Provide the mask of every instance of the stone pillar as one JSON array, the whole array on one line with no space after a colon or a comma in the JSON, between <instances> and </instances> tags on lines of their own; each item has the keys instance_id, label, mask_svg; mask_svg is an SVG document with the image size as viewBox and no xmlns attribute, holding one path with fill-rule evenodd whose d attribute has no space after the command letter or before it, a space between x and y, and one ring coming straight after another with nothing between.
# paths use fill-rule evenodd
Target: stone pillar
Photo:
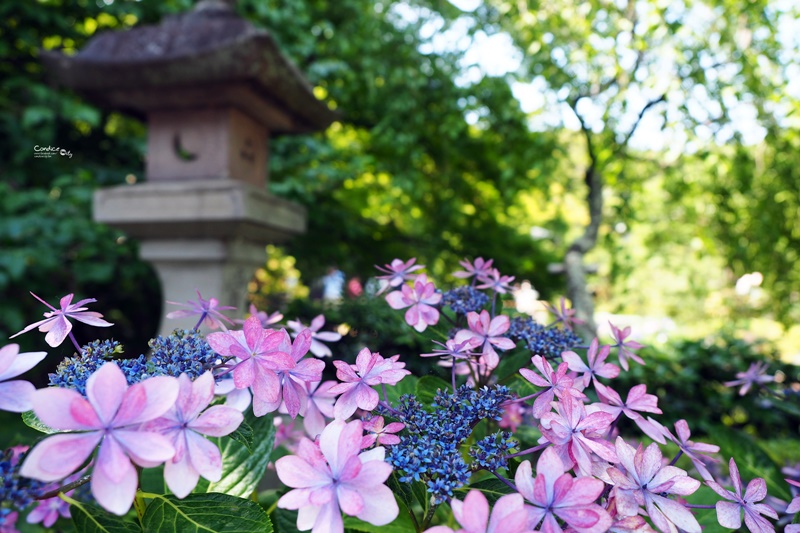
<instances>
[{"instance_id":1,"label":"stone pillar","mask_svg":"<svg viewBox=\"0 0 800 533\"><path fill-rule=\"evenodd\" d=\"M306 230L305 208L267 193L270 136L303 133L325 129L338 116L313 96L312 88L293 64L281 54L271 36L235 14L228 2L204 0L188 13L167 17L161 24L98 34L76 55L42 51L42 62L57 82L83 94L91 102L145 119L148 123L146 182L97 190L94 199L94 219L120 229L141 242L141 257L152 263L161 281L165 300L183 302L196 299L195 288L206 298L216 297L222 305L237 306L240 317L246 308L247 286L257 268L265 263L265 244L282 242ZM162 321L161 335L177 327L192 327L197 320Z\"/></svg>"}]
</instances>

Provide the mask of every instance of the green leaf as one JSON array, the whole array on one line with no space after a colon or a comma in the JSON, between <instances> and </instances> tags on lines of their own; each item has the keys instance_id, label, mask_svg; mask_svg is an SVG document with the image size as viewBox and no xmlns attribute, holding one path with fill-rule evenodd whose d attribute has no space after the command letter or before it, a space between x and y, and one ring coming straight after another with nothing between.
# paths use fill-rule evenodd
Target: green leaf
<instances>
[{"instance_id":1,"label":"green leaf","mask_svg":"<svg viewBox=\"0 0 800 533\"><path fill-rule=\"evenodd\" d=\"M387 485L392 491L405 505L409 509L413 508L414 498L411 487L412 483L401 483L398 478L396 471L393 471L387 481Z\"/></svg>"},{"instance_id":2,"label":"green leaf","mask_svg":"<svg viewBox=\"0 0 800 533\"><path fill-rule=\"evenodd\" d=\"M274 525L276 533L300 533L296 526L297 518L297 511L293 511L277 508L270 515Z\"/></svg>"},{"instance_id":3,"label":"green leaf","mask_svg":"<svg viewBox=\"0 0 800 533\"><path fill-rule=\"evenodd\" d=\"M720 533L732 531L719 525L715 509L694 509L693 513L701 526L704 533ZM702 485L697 491L686 498L690 503L696 505L713 505L722 498L706 485Z\"/></svg>"},{"instance_id":4,"label":"green leaf","mask_svg":"<svg viewBox=\"0 0 800 533\"><path fill-rule=\"evenodd\" d=\"M247 422L243 420L239 427L232 433L227 436L243 445L244 445L250 453L252 453L253 435L253 430Z\"/></svg>"},{"instance_id":5,"label":"green leaf","mask_svg":"<svg viewBox=\"0 0 800 533\"><path fill-rule=\"evenodd\" d=\"M85 504L69 498L65 498L70 504L70 511L73 523L77 533L141 533L142 531L138 524L131 520L110 513L96 506Z\"/></svg>"},{"instance_id":6,"label":"green leaf","mask_svg":"<svg viewBox=\"0 0 800 533\"><path fill-rule=\"evenodd\" d=\"M720 446L722 455L734 458L744 485L755 478L763 478L766 482L769 495L788 501L792 499L788 487L780 470L781 466L774 462L764 449L746 433L722 427L709 428L710 442Z\"/></svg>"},{"instance_id":7,"label":"green leaf","mask_svg":"<svg viewBox=\"0 0 800 533\"><path fill-rule=\"evenodd\" d=\"M21 417L23 421L26 425L43 433L49 434L58 433L59 431L48 426L43 423L36 415L33 411L27 411L22 413Z\"/></svg>"},{"instance_id":8,"label":"green leaf","mask_svg":"<svg viewBox=\"0 0 800 533\"><path fill-rule=\"evenodd\" d=\"M181 500L173 496L165 496L157 495L147 508L141 522L145 531L163 533L167 532L196 533L234 532L249 533L255 532L272 533L272 524L263 508L255 502L224 494L211 493L207 494L192 494Z\"/></svg>"},{"instance_id":9,"label":"green leaf","mask_svg":"<svg viewBox=\"0 0 800 533\"><path fill-rule=\"evenodd\" d=\"M370 533L409 533L417 530L412 521L405 506L402 502L398 502L399 513L396 519L388 524L380 526L365 522L355 517L345 516L344 521L345 528L361 532Z\"/></svg>"},{"instance_id":10,"label":"green leaf","mask_svg":"<svg viewBox=\"0 0 800 533\"><path fill-rule=\"evenodd\" d=\"M433 401L437 390L449 390L452 386L439 377L431 375L426 375L419 379L416 386L416 399L425 405L430 405Z\"/></svg>"},{"instance_id":11,"label":"green leaf","mask_svg":"<svg viewBox=\"0 0 800 533\"><path fill-rule=\"evenodd\" d=\"M409 394L414 395L416 391L416 387L418 378L408 375L395 385L386 387L387 396L389 403L392 407L396 407L401 396ZM379 385L372 388L378 392L378 393L382 401L384 398L382 389Z\"/></svg>"},{"instance_id":12,"label":"green leaf","mask_svg":"<svg viewBox=\"0 0 800 533\"><path fill-rule=\"evenodd\" d=\"M235 496L247 498L255 491L264 474L272 453L275 434L275 428L272 416L255 417L250 408L245 415L245 419L252 430L254 444L251 451L244 445L231 438L222 437L214 440L220 448L222 456L222 476L219 481L210 483L207 488L207 492L217 492Z\"/></svg>"},{"instance_id":13,"label":"green leaf","mask_svg":"<svg viewBox=\"0 0 800 533\"><path fill-rule=\"evenodd\" d=\"M496 478L489 478L474 483L468 486L457 489L458 491L467 492L474 489L482 492L487 499L490 505L494 505L497 500L503 496L515 493L508 485Z\"/></svg>"}]
</instances>

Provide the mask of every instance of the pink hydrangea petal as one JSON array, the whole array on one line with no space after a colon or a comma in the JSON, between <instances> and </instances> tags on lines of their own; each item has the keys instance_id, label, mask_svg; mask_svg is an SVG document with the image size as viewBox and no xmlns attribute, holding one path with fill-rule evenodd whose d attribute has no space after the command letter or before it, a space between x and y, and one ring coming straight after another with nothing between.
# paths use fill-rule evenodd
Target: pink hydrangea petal
<instances>
[{"instance_id":1,"label":"pink hydrangea petal","mask_svg":"<svg viewBox=\"0 0 800 533\"><path fill-rule=\"evenodd\" d=\"M345 484L340 484L337 488L337 497L341 511L350 516L355 516L361 513L364 508L364 501L360 493L352 488Z\"/></svg>"},{"instance_id":2,"label":"pink hydrangea petal","mask_svg":"<svg viewBox=\"0 0 800 533\"><path fill-rule=\"evenodd\" d=\"M91 492L99 504L108 511L118 515L123 515L127 513L133 502L138 484L138 477L135 469L128 460L126 465L120 464L121 470L114 472L114 478L109 477L106 469L101 467L98 458L98 463L92 471Z\"/></svg>"},{"instance_id":3,"label":"pink hydrangea petal","mask_svg":"<svg viewBox=\"0 0 800 533\"><path fill-rule=\"evenodd\" d=\"M168 488L172 491L175 496L179 498L184 498L195 488L200 477L198 472L192 465L188 454L184 454L182 458L176 461L170 460L165 463L164 470L164 478Z\"/></svg>"},{"instance_id":4,"label":"pink hydrangea petal","mask_svg":"<svg viewBox=\"0 0 800 533\"><path fill-rule=\"evenodd\" d=\"M74 312L69 314L70 317L83 323L97 327L109 327L115 325L103 319L101 313L90 311L84 311L82 312Z\"/></svg>"},{"instance_id":5,"label":"pink hydrangea petal","mask_svg":"<svg viewBox=\"0 0 800 533\"><path fill-rule=\"evenodd\" d=\"M115 427L139 424L156 418L162 415L172 408L177 399L179 391L179 385L176 378L168 376L157 376L148 378L129 387L125 392L122 399L122 403L113 421Z\"/></svg>"},{"instance_id":6,"label":"pink hydrangea petal","mask_svg":"<svg viewBox=\"0 0 800 533\"><path fill-rule=\"evenodd\" d=\"M62 315L57 315L51 320L40 325L39 330L47 333L44 340L52 347L56 347L61 345L71 331L72 327L71 323Z\"/></svg>"},{"instance_id":7,"label":"pink hydrangea petal","mask_svg":"<svg viewBox=\"0 0 800 533\"><path fill-rule=\"evenodd\" d=\"M0 375L0 381L6 380L20 375L29 370L35 366L46 357L47 353L43 351L37 352L18 353L18 347L16 350L12 349L5 352L7 355L0 365L1 370ZM16 343L3 348L0 353L7 348L16 347Z\"/></svg>"},{"instance_id":8,"label":"pink hydrangea petal","mask_svg":"<svg viewBox=\"0 0 800 533\"><path fill-rule=\"evenodd\" d=\"M360 420L345 423L340 420L336 420L327 426L320 436L320 449L327 460L330 466L332 473L336 477L342 472L350 458L357 455L360 451L360 442L363 435L363 427Z\"/></svg>"},{"instance_id":9,"label":"pink hydrangea petal","mask_svg":"<svg viewBox=\"0 0 800 533\"><path fill-rule=\"evenodd\" d=\"M363 510L356 516L362 520L377 526L382 526L390 523L399 515L399 509L391 489L384 485L370 486L369 489L360 491L360 494L364 502Z\"/></svg>"},{"instance_id":10,"label":"pink hydrangea petal","mask_svg":"<svg viewBox=\"0 0 800 533\"><path fill-rule=\"evenodd\" d=\"M210 407L189 423L187 427L201 434L209 436L219 437L228 435L237 429L243 420L243 415L239 410L225 405L215 405Z\"/></svg>"},{"instance_id":11,"label":"pink hydrangea petal","mask_svg":"<svg viewBox=\"0 0 800 533\"><path fill-rule=\"evenodd\" d=\"M47 482L61 480L76 471L86 461L102 438L102 434L98 432L91 432L87 433L65 434L54 435L46 438L37 444L27 455L21 467L20 475Z\"/></svg>"},{"instance_id":12,"label":"pink hydrangea petal","mask_svg":"<svg viewBox=\"0 0 800 533\"><path fill-rule=\"evenodd\" d=\"M388 304L394 309L401 309L407 307L412 304L402 293L401 291L394 291L385 296L385 298Z\"/></svg>"},{"instance_id":13,"label":"pink hydrangea petal","mask_svg":"<svg viewBox=\"0 0 800 533\"><path fill-rule=\"evenodd\" d=\"M86 397L104 425L110 424L119 410L128 387L124 374L114 362L105 363L86 380Z\"/></svg>"},{"instance_id":14,"label":"pink hydrangea petal","mask_svg":"<svg viewBox=\"0 0 800 533\"><path fill-rule=\"evenodd\" d=\"M338 420L345 420L354 414L357 408L357 387L354 387L343 394L338 398L334 406L334 417Z\"/></svg>"},{"instance_id":15,"label":"pink hydrangea petal","mask_svg":"<svg viewBox=\"0 0 800 533\"><path fill-rule=\"evenodd\" d=\"M134 462L144 467L152 467L162 463L172 458L175 454L175 448L167 437L156 433L138 430L115 430L112 435Z\"/></svg>"},{"instance_id":16,"label":"pink hydrangea petal","mask_svg":"<svg viewBox=\"0 0 800 533\"><path fill-rule=\"evenodd\" d=\"M225 356L231 356L230 345L236 343L236 341L229 333L219 332L211 333L206 336L206 341L216 353ZM177 317L171 317L167 315L168 318L179 318Z\"/></svg>"},{"instance_id":17,"label":"pink hydrangea petal","mask_svg":"<svg viewBox=\"0 0 800 533\"><path fill-rule=\"evenodd\" d=\"M91 404L76 391L72 390L52 387L38 390L31 397L32 408L42 422L55 429L64 430L87 430L100 428L104 425L97 416Z\"/></svg>"},{"instance_id":18,"label":"pink hydrangea petal","mask_svg":"<svg viewBox=\"0 0 800 533\"><path fill-rule=\"evenodd\" d=\"M331 477L323 472L310 467L309 463L300 457L292 455L279 458L275 463L276 471L278 476L282 483L292 488L306 488L319 486L327 484L331 482Z\"/></svg>"},{"instance_id":19,"label":"pink hydrangea petal","mask_svg":"<svg viewBox=\"0 0 800 533\"><path fill-rule=\"evenodd\" d=\"M18 413L22 413L32 409L32 398L36 390L30 382L19 380L7 381L0 384L0 410Z\"/></svg>"},{"instance_id":20,"label":"pink hydrangea petal","mask_svg":"<svg viewBox=\"0 0 800 533\"><path fill-rule=\"evenodd\" d=\"M222 473L222 464L221 453L215 444L202 436L190 431L186 431L187 449L187 453L193 467L201 476L210 481L219 481Z\"/></svg>"},{"instance_id":21,"label":"pink hydrangea petal","mask_svg":"<svg viewBox=\"0 0 800 533\"><path fill-rule=\"evenodd\" d=\"M462 505L458 505L453 508L454 515L460 524L466 529L472 531L485 531L489 520L489 505L484 495L479 490L472 490L467 493ZM456 510L457 506L458 512Z\"/></svg>"},{"instance_id":22,"label":"pink hydrangea petal","mask_svg":"<svg viewBox=\"0 0 800 533\"><path fill-rule=\"evenodd\" d=\"M518 467L515 476L515 483L520 494L522 494L525 499L532 501L534 490L534 483L532 473L531 461L525 460Z\"/></svg>"}]
</instances>

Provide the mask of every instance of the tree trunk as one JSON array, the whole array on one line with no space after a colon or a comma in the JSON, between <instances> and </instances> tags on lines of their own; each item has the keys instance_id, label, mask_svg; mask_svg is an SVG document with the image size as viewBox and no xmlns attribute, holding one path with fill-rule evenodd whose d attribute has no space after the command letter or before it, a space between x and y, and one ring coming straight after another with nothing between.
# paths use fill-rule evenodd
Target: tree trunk
<instances>
[{"instance_id":1,"label":"tree trunk","mask_svg":"<svg viewBox=\"0 0 800 533\"><path fill-rule=\"evenodd\" d=\"M588 343L596 336L597 326L594 320L594 310L593 299L587 288L586 273L583 263L584 257L596 244L603 209L602 188L602 178L596 169L594 153L589 142L590 164L585 173L585 182L588 188L587 197L587 204L589 208L590 220L584 231L583 235L571 244L565 256L564 262L568 297L571 301L576 317L584 321L583 325L576 326L576 332Z\"/></svg>"}]
</instances>

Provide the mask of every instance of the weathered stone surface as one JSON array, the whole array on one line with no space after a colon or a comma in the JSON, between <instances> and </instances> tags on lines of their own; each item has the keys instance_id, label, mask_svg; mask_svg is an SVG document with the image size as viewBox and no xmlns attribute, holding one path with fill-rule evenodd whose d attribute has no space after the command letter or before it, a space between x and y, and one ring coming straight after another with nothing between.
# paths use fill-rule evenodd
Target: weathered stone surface
<instances>
[{"instance_id":1,"label":"weathered stone surface","mask_svg":"<svg viewBox=\"0 0 800 533\"><path fill-rule=\"evenodd\" d=\"M300 133L325 129L338 115L315 98L311 87L297 68L279 50L274 40L266 30L256 28L220 3L202 2L194 11L165 18L159 25L142 25L126 31L101 33L91 39L84 49L72 56L50 51L41 51L42 61L52 76L62 84L83 94L93 102L142 117L154 109L194 108L198 105L233 106L250 115L249 106L255 103L262 108L252 113L272 133ZM219 92L209 102L204 96L214 87L227 89ZM272 113L277 120L269 119Z\"/></svg>"},{"instance_id":2,"label":"weathered stone surface","mask_svg":"<svg viewBox=\"0 0 800 533\"><path fill-rule=\"evenodd\" d=\"M224 239L239 238L260 243L280 243L306 230L306 210L302 206L274 196L259 188L244 183L216 180L186 180L179 181L117 186L98 190L94 196L94 220L114 226L139 239L220 238Z\"/></svg>"},{"instance_id":3,"label":"weathered stone surface","mask_svg":"<svg viewBox=\"0 0 800 533\"><path fill-rule=\"evenodd\" d=\"M267 183L268 167L268 133L263 126L235 109L178 110L153 112L149 120L148 139L148 152L146 173L148 181L200 179L232 179L263 187Z\"/></svg>"}]
</instances>

